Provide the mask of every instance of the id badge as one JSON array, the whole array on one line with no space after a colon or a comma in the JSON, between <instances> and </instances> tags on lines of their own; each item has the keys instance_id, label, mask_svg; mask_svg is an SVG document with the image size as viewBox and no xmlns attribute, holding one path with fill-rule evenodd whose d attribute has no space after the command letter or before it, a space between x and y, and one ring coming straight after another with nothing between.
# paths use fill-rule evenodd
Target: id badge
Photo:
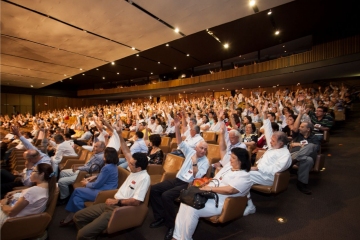
<instances>
[{"instance_id":1,"label":"id badge","mask_svg":"<svg viewBox=\"0 0 360 240\"><path fill-rule=\"evenodd\" d=\"M189 169L184 176L185 179L187 180L191 179L192 176L193 178L193 170L191 169Z\"/></svg>"}]
</instances>

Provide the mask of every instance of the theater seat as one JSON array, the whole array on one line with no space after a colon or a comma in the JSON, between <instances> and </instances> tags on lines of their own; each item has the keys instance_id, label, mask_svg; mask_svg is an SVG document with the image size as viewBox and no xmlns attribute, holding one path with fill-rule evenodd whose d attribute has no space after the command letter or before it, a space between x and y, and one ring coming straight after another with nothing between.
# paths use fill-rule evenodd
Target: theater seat
<instances>
[{"instance_id":1,"label":"theater seat","mask_svg":"<svg viewBox=\"0 0 360 240\"><path fill-rule=\"evenodd\" d=\"M168 179L173 179L175 178L177 173L180 169L184 161L184 158L169 153L168 155L167 153L165 160L162 165L156 165L154 164L148 165L147 169L149 176L150 174L151 181L151 185L161 182Z\"/></svg>"},{"instance_id":2,"label":"theater seat","mask_svg":"<svg viewBox=\"0 0 360 240\"><path fill-rule=\"evenodd\" d=\"M290 177L290 172L286 170L286 171L276 173L274 179L273 185L269 186L265 185L256 184L251 187L251 189L257 191L268 194L277 194L282 192L286 190L288 186Z\"/></svg>"},{"instance_id":3,"label":"theater seat","mask_svg":"<svg viewBox=\"0 0 360 240\"><path fill-rule=\"evenodd\" d=\"M55 191L54 196L48 208L43 213L35 214L23 217L10 218L5 221L1 229L1 240L15 240L30 239L34 239L39 238L45 235L46 230L53 216L56 205L57 200L59 193L58 187Z\"/></svg>"},{"instance_id":4,"label":"theater seat","mask_svg":"<svg viewBox=\"0 0 360 240\"><path fill-rule=\"evenodd\" d=\"M242 217L248 201L247 196L242 196L244 197L230 197L226 198L223 207L221 214L219 215L214 216L205 218L207 220L213 223L225 223L231 221L240 217Z\"/></svg>"},{"instance_id":5,"label":"theater seat","mask_svg":"<svg viewBox=\"0 0 360 240\"><path fill-rule=\"evenodd\" d=\"M204 135L202 135L204 140L208 143L211 144L216 144L217 142L216 136L216 132L210 131L206 131L202 133Z\"/></svg>"}]
</instances>

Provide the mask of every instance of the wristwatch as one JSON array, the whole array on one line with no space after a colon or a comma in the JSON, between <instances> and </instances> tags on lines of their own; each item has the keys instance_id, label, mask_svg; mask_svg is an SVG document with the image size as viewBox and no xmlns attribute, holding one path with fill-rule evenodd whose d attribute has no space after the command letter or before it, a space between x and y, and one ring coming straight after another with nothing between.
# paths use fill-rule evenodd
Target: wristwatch
<instances>
[{"instance_id":1,"label":"wristwatch","mask_svg":"<svg viewBox=\"0 0 360 240\"><path fill-rule=\"evenodd\" d=\"M121 207L122 205L121 201L120 199L117 203L117 206Z\"/></svg>"},{"instance_id":2,"label":"wristwatch","mask_svg":"<svg viewBox=\"0 0 360 240\"><path fill-rule=\"evenodd\" d=\"M196 164L192 164L193 167L198 165Z\"/></svg>"}]
</instances>

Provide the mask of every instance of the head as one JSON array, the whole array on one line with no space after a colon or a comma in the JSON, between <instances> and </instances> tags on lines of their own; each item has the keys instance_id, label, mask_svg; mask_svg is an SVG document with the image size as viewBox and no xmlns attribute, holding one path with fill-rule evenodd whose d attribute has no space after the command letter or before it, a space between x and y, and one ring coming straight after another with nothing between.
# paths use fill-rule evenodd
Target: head
<instances>
[{"instance_id":1,"label":"head","mask_svg":"<svg viewBox=\"0 0 360 240\"><path fill-rule=\"evenodd\" d=\"M93 150L94 154L98 154L99 153L104 152L104 151L106 147L105 143L103 141L99 141L95 143L93 147Z\"/></svg>"},{"instance_id":2,"label":"head","mask_svg":"<svg viewBox=\"0 0 360 240\"><path fill-rule=\"evenodd\" d=\"M129 165L130 171L134 173L139 172L146 169L148 165L148 159L146 154L144 153L137 152L132 155L132 159L129 161Z\"/></svg>"},{"instance_id":3,"label":"head","mask_svg":"<svg viewBox=\"0 0 360 240\"><path fill-rule=\"evenodd\" d=\"M326 114L327 110L327 108L322 106L319 106L316 110L315 114L317 118L318 117L322 117Z\"/></svg>"},{"instance_id":4,"label":"head","mask_svg":"<svg viewBox=\"0 0 360 240\"><path fill-rule=\"evenodd\" d=\"M199 141L196 145L195 149L196 153L196 156L199 158L205 156L207 154L208 144L203 140Z\"/></svg>"},{"instance_id":5,"label":"head","mask_svg":"<svg viewBox=\"0 0 360 240\"><path fill-rule=\"evenodd\" d=\"M276 117L275 113L273 112L268 112L267 114L267 118L271 121L269 122L274 122Z\"/></svg>"},{"instance_id":6,"label":"head","mask_svg":"<svg viewBox=\"0 0 360 240\"><path fill-rule=\"evenodd\" d=\"M313 130L314 129L314 125L310 122L303 122L300 124L299 131L302 135L306 136L310 135L310 134Z\"/></svg>"},{"instance_id":7,"label":"head","mask_svg":"<svg viewBox=\"0 0 360 240\"><path fill-rule=\"evenodd\" d=\"M194 137L195 135L200 133L200 127L196 125L192 126L190 129L190 133L191 137Z\"/></svg>"},{"instance_id":8,"label":"head","mask_svg":"<svg viewBox=\"0 0 360 240\"><path fill-rule=\"evenodd\" d=\"M288 126L292 126L294 123L296 119L296 116L294 115L288 115L286 118L286 123Z\"/></svg>"},{"instance_id":9,"label":"head","mask_svg":"<svg viewBox=\"0 0 360 240\"><path fill-rule=\"evenodd\" d=\"M146 127L146 123L145 122L141 122L139 125L139 131L143 131Z\"/></svg>"},{"instance_id":10,"label":"head","mask_svg":"<svg viewBox=\"0 0 360 240\"><path fill-rule=\"evenodd\" d=\"M247 124L252 122L252 120L250 116L244 116L243 119L244 124Z\"/></svg>"},{"instance_id":11,"label":"head","mask_svg":"<svg viewBox=\"0 0 360 240\"><path fill-rule=\"evenodd\" d=\"M38 151L34 150L35 149L31 149L26 151L23 153L23 156L25 160L34 164L35 164L39 161L41 157Z\"/></svg>"},{"instance_id":12,"label":"head","mask_svg":"<svg viewBox=\"0 0 360 240\"><path fill-rule=\"evenodd\" d=\"M138 139L142 139L144 136L143 132L139 131L138 130L135 134L136 138Z\"/></svg>"},{"instance_id":13,"label":"head","mask_svg":"<svg viewBox=\"0 0 360 240\"><path fill-rule=\"evenodd\" d=\"M175 121L172 119L170 122L171 127L172 126L175 126Z\"/></svg>"},{"instance_id":14,"label":"head","mask_svg":"<svg viewBox=\"0 0 360 240\"><path fill-rule=\"evenodd\" d=\"M191 127L196 125L197 124L197 120L194 118L190 118L189 125Z\"/></svg>"},{"instance_id":15,"label":"head","mask_svg":"<svg viewBox=\"0 0 360 240\"><path fill-rule=\"evenodd\" d=\"M240 169L249 172L251 167L251 163L249 159L249 155L247 150L242 148L233 148L231 151L231 153L230 162L233 169Z\"/></svg>"},{"instance_id":16,"label":"head","mask_svg":"<svg viewBox=\"0 0 360 240\"><path fill-rule=\"evenodd\" d=\"M279 131L279 125L277 123L273 122L271 122L271 125L273 132Z\"/></svg>"},{"instance_id":17,"label":"head","mask_svg":"<svg viewBox=\"0 0 360 240\"><path fill-rule=\"evenodd\" d=\"M116 164L114 165L118 164L119 160L117 152L114 148L110 147L106 147L105 149L104 156L104 160L106 164Z\"/></svg>"},{"instance_id":18,"label":"head","mask_svg":"<svg viewBox=\"0 0 360 240\"><path fill-rule=\"evenodd\" d=\"M288 139L285 133L283 132L275 131L277 132L274 132L271 138L270 145L271 143L272 148L277 149L279 149L286 145L288 143Z\"/></svg>"},{"instance_id":19,"label":"head","mask_svg":"<svg viewBox=\"0 0 360 240\"><path fill-rule=\"evenodd\" d=\"M151 117L150 121L152 125L153 124L155 123L155 117Z\"/></svg>"},{"instance_id":20,"label":"head","mask_svg":"<svg viewBox=\"0 0 360 240\"><path fill-rule=\"evenodd\" d=\"M208 123L209 121L209 120L208 116L204 115L203 115L202 119L203 123Z\"/></svg>"},{"instance_id":21,"label":"head","mask_svg":"<svg viewBox=\"0 0 360 240\"><path fill-rule=\"evenodd\" d=\"M152 134L154 135L150 135L149 139L151 146L159 147L161 143L161 138L159 134Z\"/></svg>"},{"instance_id":22,"label":"head","mask_svg":"<svg viewBox=\"0 0 360 240\"><path fill-rule=\"evenodd\" d=\"M161 124L161 120L158 118L156 118L155 121L156 125L160 125Z\"/></svg>"},{"instance_id":23,"label":"head","mask_svg":"<svg viewBox=\"0 0 360 240\"><path fill-rule=\"evenodd\" d=\"M63 136L59 134L58 134L54 136L54 139L56 144L60 144L65 141Z\"/></svg>"},{"instance_id":24,"label":"head","mask_svg":"<svg viewBox=\"0 0 360 240\"><path fill-rule=\"evenodd\" d=\"M234 130L230 130L229 133L229 138L231 145L234 145L241 141L241 136L239 131L232 129Z\"/></svg>"},{"instance_id":25,"label":"head","mask_svg":"<svg viewBox=\"0 0 360 240\"><path fill-rule=\"evenodd\" d=\"M256 130L256 126L252 123L250 123L246 125L245 128L245 133L247 134L251 134L255 132Z\"/></svg>"}]
</instances>

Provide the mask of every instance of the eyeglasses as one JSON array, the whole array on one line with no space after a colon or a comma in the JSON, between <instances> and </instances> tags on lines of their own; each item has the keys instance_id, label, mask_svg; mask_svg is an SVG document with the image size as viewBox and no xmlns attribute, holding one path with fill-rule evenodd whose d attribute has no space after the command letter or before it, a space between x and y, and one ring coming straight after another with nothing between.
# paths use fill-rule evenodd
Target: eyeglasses
<instances>
[{"instance_id":1,"label":"eyeglasses","mask_svg":"<svg viewBox=\"0 0 360 240\"><path fill-rule=\"evenodd\" d=\"M38 173L40 171L34 170L32 172Z\"/></svg>"}]
</instances>

